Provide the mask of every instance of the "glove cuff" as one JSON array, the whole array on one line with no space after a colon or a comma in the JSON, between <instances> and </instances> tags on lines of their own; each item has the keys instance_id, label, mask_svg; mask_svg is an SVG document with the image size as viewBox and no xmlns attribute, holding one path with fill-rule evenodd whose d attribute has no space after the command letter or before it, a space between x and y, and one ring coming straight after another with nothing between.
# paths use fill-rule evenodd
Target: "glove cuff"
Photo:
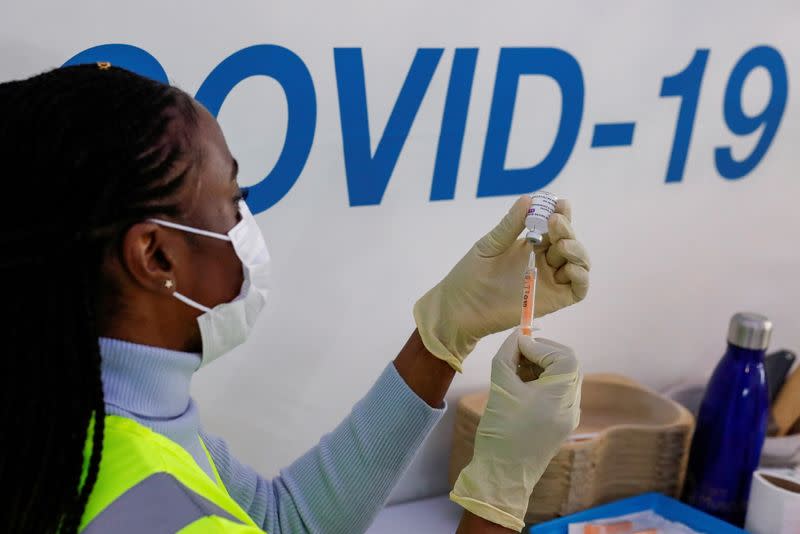
<instances>
[{"instance_id":1,"label":"glove cuff","mask_svg":"<svg viewBox=\"0 0 800 534\"><path fill-rule=\"evenodd\" d=\"M518 464L512 465L498 463L494 457L487 462L474 458L461 472L450 495L451 500L473 513L494 523L519 531L524 527L524 517L527 511L531 493L538 477L530 478L524 466Z\"/></svg>"},{"instance_id":2,"label":"glove cuff","mask_svg":"<svg viewBox=\"0 0 800 534\"><path fill-rule=\"evenodd\" d=\"M462 361L474 348L476 342L466 339L457 333L457 325L449 324L451 317L446 307L442 305L440 292L438 286L429 291L415 303L413 310L414 319L421 338L427 350L434 356L446 362L456 371L462 373Z\"/></svg>"},{"instance_id":3,"label":"glove cuff","mask_svg":"<svg viewBox=\"0 0 800 534\"><path fill-rule=\"evenodd\" d=\"M455 492L450 492L450 499L457 504L474 515L481 517L486 520L517 532L521 532L525 525L525 523L516 517L490 505L481 501L467 497L461 497L455 494Z\"/></svg>"}]
</instances>

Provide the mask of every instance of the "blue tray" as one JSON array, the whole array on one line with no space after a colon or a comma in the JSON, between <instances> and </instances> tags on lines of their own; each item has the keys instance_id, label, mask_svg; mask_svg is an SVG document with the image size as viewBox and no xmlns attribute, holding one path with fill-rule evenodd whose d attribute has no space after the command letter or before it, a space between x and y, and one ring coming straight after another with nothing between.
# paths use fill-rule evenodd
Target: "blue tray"
<instances>
[{"instance_id":1,"label":"blue tray","mask_svg":"<svg viewBox=\"0 0 800 534\"><path fill-rule=\"evenodd\" d=\"M747 534L743 530L671 498L658 493L649 493L618 501L597 507L534 526L526 530L530 534L567 534L570 523L609 518L649 510L653 510L661 516L670 520L680 522L697 531L712 534Z\"/></svg>"}]
</instances>

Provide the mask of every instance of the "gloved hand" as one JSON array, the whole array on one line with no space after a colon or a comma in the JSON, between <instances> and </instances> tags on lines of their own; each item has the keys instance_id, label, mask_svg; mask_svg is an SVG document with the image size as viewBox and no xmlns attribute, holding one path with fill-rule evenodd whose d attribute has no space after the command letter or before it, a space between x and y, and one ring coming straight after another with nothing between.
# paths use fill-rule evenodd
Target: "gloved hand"
<instances>
[{"instance_id":1,"label":"gloved hand","mask_svg":"<svg viewBox=\"0 0 800 534\"><path fill-rule=\"evenodd\" d=\"M564 440L578 425L580 414L580 397L582 378L578 363L571 349L551 341L519 335L517 329L502 346L492 363L491 386L487 405L477 429L472 460L460 473L449 498L472 513L494 523L519 531L525 526L523 521L533 489ZM544 369L538 379L525 383L517 376L516 369L520 354Z\"/></svg>"},{"instance_id":2,"label":"gloved hand","mask_svg":"<svg viewBox=\"0 0 800 534\"><path fill-rule=\"evenodd\" d=\"M509 212L495 228L478 241L441 282L423 296L414 306L414 316L421 337L427 349L435 356L447 362L457 371L461 371L462 363L479 339L489 334L506 330L520 323L523 275L526 268L532 245L524 239L518 239L525 226L525 220L531 200L527 195L517 200ZM582 300L588 292L589 258L584 248L576 239L571 224L571 210L568 202L561 199L549 220L548 231L541 244L535 247L538 273L535 307L536 316L541 317Z\"/></svg>"}]
</instances>

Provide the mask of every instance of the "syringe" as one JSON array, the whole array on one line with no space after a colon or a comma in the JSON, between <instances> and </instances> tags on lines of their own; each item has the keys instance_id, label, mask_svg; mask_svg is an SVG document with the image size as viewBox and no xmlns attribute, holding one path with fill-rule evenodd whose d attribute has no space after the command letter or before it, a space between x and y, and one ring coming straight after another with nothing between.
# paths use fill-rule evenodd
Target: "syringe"
<instances>
[{"instance_id":1,"label":"syringe","mask_svg":"<svg viewBox=\"0 0 800 534\"><path fill-rule=\"evenodd\" d=\"M528 264L524 274L522 309L520 329L521 334L527 336L532 336L534 329L534 316L536 285L538 272L536 266L536 261L535 252L531 251ZM517 366L517 373L521 380L528 382L537 379L544 370L538 365L528 360L524 356L520 355L520 360Z\"/></svg>"},{"instance_id":2,"label":"syringe","mask_svg":"<svg viewBox=\"0 0 800 534\"><path fill-rule=\"evenodd\" d=\"M522 312L520 328L523 335L529 336L533 334L534 313L534 309L537 275L535 252L531 251L528 264L524 274L523 294L522 303Z\"/></svg>"}]
</instances>

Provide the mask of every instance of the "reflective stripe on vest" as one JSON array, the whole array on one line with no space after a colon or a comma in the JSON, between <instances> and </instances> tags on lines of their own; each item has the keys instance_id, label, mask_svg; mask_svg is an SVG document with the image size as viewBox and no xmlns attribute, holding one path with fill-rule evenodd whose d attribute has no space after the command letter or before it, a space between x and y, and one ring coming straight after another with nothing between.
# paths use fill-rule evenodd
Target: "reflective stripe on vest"
<instances>
[{"instance_id":1,"label":"reflective stripe on vest","mask_svg":"<svg viewBox=\"0 0 800 534\"><path fill-rule=\"evenodd\" d=\"M84 534L102 534L112 532L116 534L172 534L202 518L211 515L223 517L235 523L243 524L221 507L184 486L169 473L156 473L135 485L106 508L89 523L83 531Z\"/></svg>"},{"instance_id":2,"label":"reflective stripe on vest","mask_svg":"<svg viewBox=\"0 0 800 534\"><path fill-rule=\"evenodd\" d=\"M79 530L82 534L100 534L110 532L122 534L137 533L171 534L180 531L200 532L193 528L202 524L213 527L213 532L263 533L244 510L230 497L218 474L212 459L207 455L215 477L209 477L186 450L171 440L130 419L117 416L106 416L103 449L98 477L86 506Z\"/></svg>"}]
</instances>

